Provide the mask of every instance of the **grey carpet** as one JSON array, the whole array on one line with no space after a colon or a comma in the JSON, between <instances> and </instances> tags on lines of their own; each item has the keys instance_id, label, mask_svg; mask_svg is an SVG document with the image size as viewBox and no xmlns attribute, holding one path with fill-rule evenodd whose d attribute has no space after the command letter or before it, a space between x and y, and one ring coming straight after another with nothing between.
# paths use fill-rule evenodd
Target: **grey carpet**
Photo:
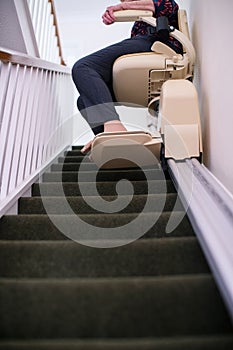
<instances>
[{"instance_id":1,"label":"grey carpet","mask_svg":"<svg viewBox=\"0 0 233 350\"><path fill-rule=\"evenodd\" d=\"M118 213L104 213L92 208L81 195L80 184L94 205L98 206L99 201L92 179L97 167L86 158L80 169L83 158L80 152L80 147L73 147L72 151L66 152L43 178L43 183L33 185L31 198L21 198L19 202L19 216L4 216L0 222L0 349L23 350L31 349L40 350L101 350L149 350L153 349L166 350L229 350L233 348L232 324L225 306L193 230L181 204L177 208L173 216L181 221L174 231L167 233L166 227L177 199L177 195L169 175L157 168L112 170L101 170L97 175L97 190L102 199L109 202L116 200L116 183L123 178L131 181L134 193L128 205ZM156 213L164 202L164 208L157 222L132 243L114 248L94 248L74 242L61 232L51 221L50 217L56 216L61 224L67 223L74 228L76 224L76 215L85 222L96 227L113 228L132 222L144 208L148 194L148 180L150 184L150 197L152 205L142 216L138 228L143 231L146 224ZM126 189L121 198L129 201L131 189ZM65 205L66 200L73 211L71 215ZM77 175L82 175L81 181ZM63 184L58 183L62 178Z\"/></svg>"}]
</instances>

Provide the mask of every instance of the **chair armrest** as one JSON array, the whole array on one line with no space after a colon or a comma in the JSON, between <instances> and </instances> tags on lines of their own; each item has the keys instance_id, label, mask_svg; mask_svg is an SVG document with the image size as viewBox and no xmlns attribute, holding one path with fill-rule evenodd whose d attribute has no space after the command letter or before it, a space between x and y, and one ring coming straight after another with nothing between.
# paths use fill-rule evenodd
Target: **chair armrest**
<instances>
[{"instance_id":1,"label":"chair armrest","mask_svg":"<svg viewBox=\"0 0 233 350\"><path fill-rule=\"evenodd\" d=\"M157 20L154 16L153 18L153 13L152 11L144 10L122 10L120 11L115 11L114 14L116 20L114 21L119 22L127 22L142 21L156 28ZM169 34L176 39L182 44L186 51L189 57L190 61L190 72L192 72L195 60L195 50L189 38L184 34L178 30L174 29L176 30L171 31Z\"/></svg>"},{"instance_id":2,"label":"chair armrest","mask_svg":"<svg viewBox=\"0 0 233 350\"><path fill-rule=\"evenodd\" d=\"M170 35L180 42L183 46L189 58L190 62L190 74L192 74L191 72L192 72L196 57L195 50L193 45L189 38L184 34L178 30L175 29L175 30L170 33Z\"/></svg>"},{"instance_id":3,"label":"chair armrest","mask_svg":"<svg viewBox=\"0 0 233 350\"><path fill-rule=\"evenodd\" d=\"M151 51L152 51L159 54L163 54L171 58L174 56L178 56L179 55L175 51L165 44L159 41L155 41L151 47Z\"/></svg>"},{"instance_id":4,"label":"chair armrest","mask_svg":"<svg viewBox=\"0 0 233 350\"><path fill-rule=\"evenodd\" d=\"M144 10L123 10L119 11L115 11L114 14L117 23L118 22L131 22L138 21L145 17L153 17L153 13L152 11Z\"/></svg>"}]
</instances>

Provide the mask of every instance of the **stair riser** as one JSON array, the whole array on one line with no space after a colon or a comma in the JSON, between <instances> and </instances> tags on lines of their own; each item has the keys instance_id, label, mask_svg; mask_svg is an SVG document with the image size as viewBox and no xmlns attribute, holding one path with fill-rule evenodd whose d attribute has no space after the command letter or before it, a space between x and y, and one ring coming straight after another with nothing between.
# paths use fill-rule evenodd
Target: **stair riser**
<instances>
[{"instance_id":1,"label":"stair riser","mask_svg":"<svg viewBox=\"0 0 233 350\"><path fill-rule=\"evenodd\" d=\"M83 153L81 152L81 148L79 149L75 149L68 151L64 152L64 155L67 156L79 156L83 157Z\"/></svg>"},{"instance_id":2,"label":"stair riser","mask_svg":"<svg viewBox=\"0 0 233 350\"><path fill-rule=\"evenodd\" d=\"M3 217L0 223L0 230L1 232L0 239L12 240L26 240L24 239L33 240L62 240L67 238L51 221L49 217L45 215L22 215L18 216L11 216ZM166 228L170 216L170 212L161 214L157 222L146 232L144 230L148 220L148 215L154 217L152 214L146 214L141 217L140 226L138 224L138 229L142 231L142 238L176 237L193 236L193 230L187 217L183 217L183 213L178 212L173 214L175 218L179 219L181 216L183 218L179 225L171 232L167 233ZM80 218L93 226L108 227L117 227L125 225L138 216L134 214L105 215L99 214L98 216L94 215L80 215ZM77 220L76 216L68 216L59 216L59 221L62 225L73 226L77 233Z\"/></svg>"},{"instance_id":3,"label":"stair riser","mask_svg":"<svg viewBox=\"0 0 233 350\"><path fill-rule=\"evenodd\" d=\"M200 276L196 278L181 277L177 278L158 279L154 278L150 279L108 280L65 280L56 281L34 280L23 281L0 280L0 298L2 302L0 320L0 337L5 338L63 338L94 337L98 338L111 337L146 337L208 334L230 332L229 319L225 312L217 291L211 278ZM192 296L195 295L195 304Z\"/></svg>"},{"instance_id":4,"label":"stair riser","mask_svg":"<svg viewBox=\"0 0 233 350\"><path fill-rule=\"evenodd\" d=\"M77 156L73 156L59 157L58 159L58 163L72 163L76 162L77 163L82 163L80 162L86 163L93 164L93 163L87 156L84 161L83 156L79 155L75 155Z\"/></svg>"},{"instance_id":5,"label":"stair riser","mask_svg":"<svg viewBox=\"0 0 233 350\"><path fill-rule=\"evenodd\" d=\"M80 189L77 183L63 183L62 188L60 184L52 183L42 183L33 185L32 194L34 196L40 196L41 192L45 196L63 196L64 194L67 196L81 196ZM116 182L97 182L96 184L88 183L82 183L82 187L84 194L95 195L97 190L99 194L103 196L110 195L116 195ZM148 184L142 180L137 182L133 181L132 184L133 188L133 192L135 195L139 195L148 193ZM151 189L150 194L164 194L164 183L161 181L151 181L150 186ZM167 188L166 193L175 193L175 187L171 181L166 181L165 187ZM131 194L130 188L129 190L124 192L125 195Z\"/></svg>"},{"instance_id":6,"label":"stair riser","mask_svg":"<svg viewBox=\"0 0 233 350\"><path fill-rule=\"evenodd\" d=\"M126 246L110 249L97 249L84 246L71 242L21 242L10 243L6 242L0 242L0 277L6 277L45 278L55 277L59 278L88 277L111 277L150 276L173 275L197 273L207 273L209 270L199 246L195 238L171 239L159 240L140 240ZM173 260L173 264L169 263Z\"/></svg>"},{"instance_id":7,"label":"stair riser","mask_svg":"<svg viewBox=\"0 0 233 350\"><path fill-rule=\"evenodd\" d=\"M80 168L80 166L82 163L82 168L81 169L87 171L97 171L98 169L98 168L95 164L91 162L87 162L83 161L81 164L79 161L75 162L75 158L73 159L70 159L69 157L69 162L64 161L63 163L60 158L60 163L56 164L54 164L51 166L51 170L56 172L57 171L78 171ZM145 169L152 169L152 168L148 166L149 167L145 167ZM133 170L139 170L140 168L139 169L138 167ZM71 161L73 160L73 162ZM99 171L101 171L100 169ZM104 171L106 171L105 169Z\"/></svg>"},{"instance_id":8,"label":"stair riser","mask_svg":"<svg viewBox=\"0 0 233 350\"><path fill-rule=\"evenodd\" d=\"M62 164L55 164L51 166L51 170L52 172L69 171L78 171L80 167L80 163L64 163ZM92 163L84 163L86 164L82 164L82 169L86 171L97 171L98 169L96 165Z\"/></svg>"},{"instance_id":9,"label":"stair riser","mask_svg":"<svg viewBox=\"0 0 233 350\"><path fill-rule=\"evenodd\" d=\"M165 178L161 171L155 171L146 170L144 171L130 171L126 172L114 171L113 172L109 171L100 171L93 177L93 172L83 171L80 173L74 172L68 171L70 172L57 172L45 173L43 176L43 181L46 182L62 182L60 181L67 182L90 182L97 181L95 182L104 181L119 181L125 179L131 181L139 181L160 180L164 180L165 183Z\"/></svg>"},{"instance_id":10,"label":"stair riser","mask_svg":"<svg viewBox=\"0 0 233 350\"><path fill-rule=\"evenodd\" d=\"M98 197L90 197L87 199L91 200L92 206L86 203L85 199L79 197L61 198L57 198L53 197L47 198L44 197L43 200L40 198L22 198L19 202L19 214L45 214L49 212L51 214L71 214L70 208L77 214L100 214L102 213L95 208L103 209L102 208ZM131 202L131 198L126 196L119 196L118 200L122 200L127 201L125 208L119 211L119 213L139 213L145 210L147 212L155 212L163 210L164 211L172 211L174 207L176 202L180 204L176 210L181 210L182 208L180 201L177 202L177 195L170 194L166 196L162 195L158 196L150 196L150 205L147 210L144 208L147 201L147 196L134 196ZM107 197L103 199L109 201L109 206L111 206L111 201L115 201L117 199L113 197ZM67 201L70 207L67 208Z\"/></svg>"},{"instance_id":11,"label":"stair riser","mask_svg":"<svg viewBox=\"0 0 233 350\"><path fill-rule=\"evenodd\" d=\"M78 152L74 151L76 152L69 152L64 154L66 155L58 158L58 163L79 163L92 164L94 165L93 161L89 159L90 154L84 157L79 150ZM147 165L142 167L153 167L153 168L157 167L157 164L153 165ZM136 164L133 165L132 168L139 168L141 167ZM121 169L125 169L127 168L123 168Z\"/></svg>"}]
</instances>

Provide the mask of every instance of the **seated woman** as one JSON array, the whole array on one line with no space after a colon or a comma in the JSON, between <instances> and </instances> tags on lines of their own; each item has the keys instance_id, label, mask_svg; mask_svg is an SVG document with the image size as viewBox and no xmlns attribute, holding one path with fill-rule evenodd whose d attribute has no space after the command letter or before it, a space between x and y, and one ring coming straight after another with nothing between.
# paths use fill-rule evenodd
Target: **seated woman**
<instances>
[{"instance_id":1,"label":"seated woman","mask_svg":"<svg viewBox=\"0 0 233 350\"><path fill-rule=\"evenodd\" d=\"M75 63L72 69L72 78L80 94L77 103L78 108L84 118L85 118L95 134L102 132L106 132L127 131L122 123L114 105L115 98L112 86L112 68L116 59L122 55L143 52L151 52L151 46L156 41L162 41L158 35L149 24L140 21L134 23L131 33L131 37L93 53L81 59ZM178 29L178 4L173 0L121 0L121 3L107 8L102 17L104 24L109 25L115 22L114 11L133 9L134 10L148 10L153 12L154 17L166 16L170 25ZM182 48L179 42L170 36L165 44L169 46L178 53L182 53ZM82 152L85 153L90 150L92 141L91 141L83 147Z\"/></svg>"}]
</instances>

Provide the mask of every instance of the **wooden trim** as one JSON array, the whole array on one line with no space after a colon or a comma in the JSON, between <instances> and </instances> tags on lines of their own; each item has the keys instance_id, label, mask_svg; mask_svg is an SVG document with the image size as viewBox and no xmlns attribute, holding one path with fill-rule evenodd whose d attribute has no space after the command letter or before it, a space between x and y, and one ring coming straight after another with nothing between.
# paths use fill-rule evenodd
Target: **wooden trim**
<instances>
[{"instance_id":1,"label":"wooden trim","mask_svg":"<svg viewBox=\"0 0 233 350\"><path fill-rule=\"evenodd\" d=\"M54 1L52 0L48 0L49 3L51 3L51 12L53 16L53 23L55 27L55 33L57 38L57 42L59 51L59 55L61 60L61 64L64 65L66 65L63 58L61 44L60 37L59 33L58 24L55 8Z\"/></svg>"},{"instance_id":2,"label":"wooden trim","mask_svg":"<svg viewBox=\"0 0 233 350\"><path fill-rule=\"evenodd\" d=\"M72 73L71 72L70 68L55 63L40 59L41 58L34 57L18 52L6 49L0 47L0 59L1 61L10 62L13 64L17 64L25 66L40 68L63 73L68 74Z\"/></svg>"}]
</instances>

